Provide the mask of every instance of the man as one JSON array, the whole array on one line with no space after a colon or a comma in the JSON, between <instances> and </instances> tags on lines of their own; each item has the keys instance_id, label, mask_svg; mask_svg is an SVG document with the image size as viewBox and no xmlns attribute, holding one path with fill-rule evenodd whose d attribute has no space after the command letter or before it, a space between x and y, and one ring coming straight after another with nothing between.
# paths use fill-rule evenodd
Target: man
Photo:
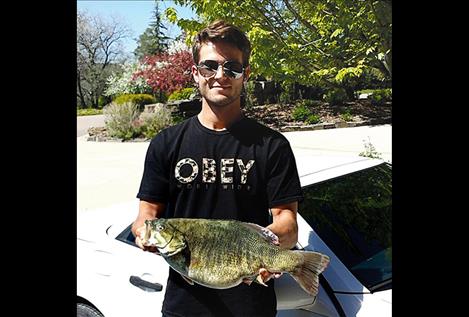
<instances>
[{"instance_id":1,"label":"man","mask_svg":"<svg viewBox=\"0 0 469 317\"><path fill-rule=\"evenodd\" d=\"M141 242L140 237L146 219L179 217L225 219L235 219L265 226L278 236L281 247L292 248L297 242L297 204L302 195L294 157L289 143L282 135L243 116L240 103L240 96L244 82L249 78L250 71L249 60L251 45L244 33L236 27L221 21L216 21L198 33L193 48L193 58L192 75L199 88L202 99L202 109L200 113L178 125L163 130L150 143L146 157L143 177L137 197L140 199L139 214L132 227L138 245L143 249L149 250ZM276 299L271 274L263 270L260 275L267 281L268 287L255 283L244 283L234 288L219 290L188 284L171 268L162 310L165 316L276 316Z\"/></svg>"}]
</instances>

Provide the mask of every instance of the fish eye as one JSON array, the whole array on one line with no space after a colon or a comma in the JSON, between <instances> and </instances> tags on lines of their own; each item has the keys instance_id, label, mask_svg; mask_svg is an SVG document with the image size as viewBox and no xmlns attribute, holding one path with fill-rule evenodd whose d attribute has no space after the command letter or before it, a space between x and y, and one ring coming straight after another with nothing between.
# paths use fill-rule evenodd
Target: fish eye
<instances>
[{"instance_id":1,"label":"fish eye","mask_svg":"<svg viewBox=\"0 0 469 317\"><path fill-rule=\"evenodd\" d=\"M164 226L162 225L158 225L157 228L158 231L160 231L164 229Z\"/></svg>"}]
</instances>

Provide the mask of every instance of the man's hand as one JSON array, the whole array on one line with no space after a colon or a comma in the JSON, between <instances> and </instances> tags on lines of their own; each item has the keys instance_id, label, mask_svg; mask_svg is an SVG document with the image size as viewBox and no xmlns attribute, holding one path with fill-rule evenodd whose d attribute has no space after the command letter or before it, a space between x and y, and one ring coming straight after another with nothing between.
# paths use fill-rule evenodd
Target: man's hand
<instances>
[{"instance_id":1,"label":"man's hand","mask_svg":"<svg viewBox=\"0 0 469 317\"><path fill-rule=\"evenodd\" d=\"M277 278L281 277L283 273L274 273L270 272L264 268L261 268L259 271L259 275L257 276L256 281L260 284L265 286L269 286L266 284L264 284L272 278ZM249 285L254 281L250 279L244 279L243 282Z\"/></svg>"},{"instance_id":2,"label":"man's hand","mask_svg":"<svg viewBox=\"0 0 469 317\"><path fill-rule=\"evenodd\" d=\"M136 234L135 241L136 245L142 249L142 250L152 252L159 253L158 249L154 246L148 246L143 243L146 231L146 226L144 225L136 229Z\"/></svg>"}]
</instances>

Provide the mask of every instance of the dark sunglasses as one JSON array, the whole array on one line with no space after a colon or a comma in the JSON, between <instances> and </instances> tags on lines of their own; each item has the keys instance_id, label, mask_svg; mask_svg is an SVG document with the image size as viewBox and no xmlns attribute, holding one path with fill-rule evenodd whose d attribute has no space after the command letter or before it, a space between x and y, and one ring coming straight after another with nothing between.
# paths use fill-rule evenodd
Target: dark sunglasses
<instances>
[{"instance_id":1,"label":"dark sunglasses","mask_svg":"<svg viewBox=\"0 0 469 317\"><path fill-rule=\"evenodd\" d=\"M234 79L238 79L243 76L244 68L242 64L236 61L226 61L220 64L216 61L212 60L202 60L197 67L199 72L203 77L207 78L214 77L221 65L223 71L226 76Z\"/></svg>"}]
</instances>

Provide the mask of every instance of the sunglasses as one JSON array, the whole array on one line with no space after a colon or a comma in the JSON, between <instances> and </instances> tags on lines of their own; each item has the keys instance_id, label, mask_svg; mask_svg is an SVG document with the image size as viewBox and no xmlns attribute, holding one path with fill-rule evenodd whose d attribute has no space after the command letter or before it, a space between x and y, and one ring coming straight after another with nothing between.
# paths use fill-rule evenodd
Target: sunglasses
<instances>
[{"instance_id":1,"label":"sunglasses","mask_svg":"<svg viewBox=\"0 0 469 317\"><path fill-rule=\"evenodd\" d=\"M215 76L220 66L221 66L225 76L229 77L233 79L238 79L243 76L244 68L242 64L236 61L226 61L220 64L216 61L212 60L202 60L197 67L199 72L203 77L208 78Z\"/></svg>"}]
</instances>

